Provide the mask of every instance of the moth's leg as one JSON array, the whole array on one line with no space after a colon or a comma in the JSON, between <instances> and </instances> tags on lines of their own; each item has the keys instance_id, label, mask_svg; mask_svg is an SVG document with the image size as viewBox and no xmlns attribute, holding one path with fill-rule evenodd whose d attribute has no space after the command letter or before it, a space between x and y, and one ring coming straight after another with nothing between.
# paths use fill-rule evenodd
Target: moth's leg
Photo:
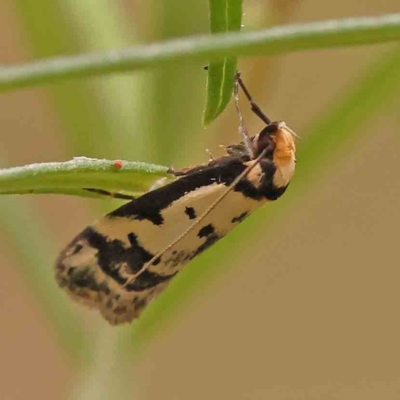
<instances>
[{"instance_id":1,"label":"moth's leg","mask_svg":"<svg viewBox=\"0 0 400 400\"><path fill-rule=\"evenodd\" d=\"M131 195L115 192L111 192L106 190L93 188L82 188L85 190L94 193L118 199L131 200L135 199L135 197Z\"/></svg>"},{"instance_id":2,"label":"moth's leg","mask_svg":"<svg viewBox=\"0 0 400 400\"><path fill-rule=\"evenodd\" d=\"M238 83L242 89L245 95L250 103L251 107L251 110L263 121L268 125L271 123L271 120L261 109L254 101L248 90L245 85L240 75L240 73L237 73L237 75L236 79Z\"/></svg>"},{"instance_id":3,"label":"moth's leg","mask_svg":"<svg viewBox=\"0 0 400 400\"><path fill-rule=\"evenodd\" d=\"M239 104L239 91L238 89L240 76L238 72L236 75L234 86L234 95L235 105L239 119L239 127L238 125L239 134L243 137L243 141L248 151L251 158L252 159L256 158L255 157L255 152L253 144L249 134L243 123L243 118Z\"/></svg>"}]
</instances>

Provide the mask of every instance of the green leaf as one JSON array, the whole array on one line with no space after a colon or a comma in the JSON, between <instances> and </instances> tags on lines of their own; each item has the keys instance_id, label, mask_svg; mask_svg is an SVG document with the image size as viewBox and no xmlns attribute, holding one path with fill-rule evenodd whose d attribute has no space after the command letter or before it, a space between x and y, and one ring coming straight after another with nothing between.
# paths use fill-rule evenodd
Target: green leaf
<instances>
[{"instance_id":1,"label":"green leaf","mask_svg":"<svg viewBox=\"0 0 400 400\"><path fill-rule=\"evenodd\" d=\"M220 115L224 110L231 99L233 88L235 75L237 68L237 57L226 57L221 61L211 61L208 68L206 105L202 124L207 125ZM212 33L226 33L232 31L237 31L241 29L242 9L242 0L210 0L210 27Z\"/></svg>"},{"instance_id":2,"label":"green leaf","mask_svg":"<svg viewBox=\"0 0 400 400\"><path fill-rule=\"evenodd\" d=\"M400 40L400 14L392 14L376 17L363 17L290 25L255 31L225 33L209 36L197 36L189 38L171 40L149 45L139 46L99 53L57 57L20 65L0 67L0 91L32 86L42 83L54 82L69 78L83 77L149 68L186 60L196 60L200 62L207 62L230 56L241 56L272 55L298 51L333 48L341 46L368 45Z\"/></svg>"},{"instance_id":3,"label":"green leaf","mask_svg":"<svg viewBox=\"0 0 400 400\"><path fill-rule=\"evenodd\" d=\"M124 192L136 196L140 195L145 192L160 178L173 177L168 172L168 167L138 162L102 160L81 157L77 157L72 160L64 162L40 163L0 170L0 194L38 194L47 193L70 194L88 197L98 197L102 195L84 189L91 188L113 192Z\"/></svg>"}]
</instances>

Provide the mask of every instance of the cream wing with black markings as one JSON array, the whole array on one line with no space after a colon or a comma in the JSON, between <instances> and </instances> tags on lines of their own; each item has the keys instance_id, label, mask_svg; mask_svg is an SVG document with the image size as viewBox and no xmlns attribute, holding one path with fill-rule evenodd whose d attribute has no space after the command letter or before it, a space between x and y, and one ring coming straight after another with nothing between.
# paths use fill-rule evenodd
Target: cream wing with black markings
<instances>
[{"instance_id":1,"label":"cream wing with black markings","mask_svg":"<svg viewBox=\"0 0 400 400\"><path fill-rule=\"evenodd\" d=\"M60 255L56 264L56 277L61 287L65 288L73 298L91 307L98 308L103 316L112 324L128 322L139 316L146 305L166 287L171 279L192 259L225 235L257 208L268 201L275 200L283 194L294 172L295 150L293 135L282 122L269 124L259 135L252 139L258 154L267 149L266 154L247 176L240 180L214 209L199 221L200 216L228 190L233 181L255 162L245 154L236 153L213 161L207 165L194 168L170 184L146 194L117 209L87 228L74 239Z\"/></svg>"}]
</instances>

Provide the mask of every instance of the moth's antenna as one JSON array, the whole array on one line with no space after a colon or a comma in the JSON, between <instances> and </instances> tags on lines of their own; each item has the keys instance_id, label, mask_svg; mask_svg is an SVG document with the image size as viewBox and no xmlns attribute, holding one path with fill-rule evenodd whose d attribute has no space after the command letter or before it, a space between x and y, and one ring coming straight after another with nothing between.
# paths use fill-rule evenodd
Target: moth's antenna
<instances>
[{"instance_id":1,"label":"moth's antenna","mask_svg":"<svg viewBox=\"0 0 400 400\"><path fill-rule=\"evenodd\" d=\"M255 157L255 152L253 144L250 136L246 128L245 127L243 122L243 118L239 104L239 92L238 87L240 83L240 75L241 74L237 73L235 78L234 89L234 96L235 104L237 112L239 119L239 124L238 128L239 130L239 134L243 137L243 141L248 151L251 158L252 159L256 158Z\"/></svg>"},{"instance_id":2,"label":"moth's antenna","mask_svg":"<svg viewBox=\"0 0 400 400\"><path fill-rule=\"evenodd\" d=\"M249 100L251 106L251 110L267 125L271 124L271 120L261 109L254 101L243 81L241 77L239 71L236 76L236 82L239 84L248 100Z\"/></svg>"},{"instance_id":3,"label":"moth's antenna","mask_svg":"<svg viewBox=\"0 0 400 400\"><path fill-rule=\"evenodd\" d=\"M128 279L124 286L126 286L133 282L134 280L149 268L151 267L153 263L167 251L174 246L180 241L189 233L207 216L212 212L215 208L235 187L240 181L244 178L258 165L260 161L265 155L269 148L265 148L255 160L252 164L247 167L228 187L209 207L205 212L201 215L174 241L162 250L152 257L153 258L146 263L142 267L138 272Z\"/></svg>"}]
</instances>

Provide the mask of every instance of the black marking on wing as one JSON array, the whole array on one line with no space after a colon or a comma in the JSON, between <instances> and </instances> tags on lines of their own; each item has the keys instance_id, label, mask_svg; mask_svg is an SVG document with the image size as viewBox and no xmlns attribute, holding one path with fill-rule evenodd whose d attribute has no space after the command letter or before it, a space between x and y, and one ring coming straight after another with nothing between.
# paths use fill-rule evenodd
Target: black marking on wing
<instances>
[{"instance_id":1,"label":"black marking on wing","mask_svg":"<svg viewBox=\"0 0 400 400\"><path fill-rule=\"evenodd\" d=\"M112 218L117 216L118 217L132 217L137 220L149 220L155 225L159 226L163 224L164 220L161 214L161 210L151 206L150 203L148 207L146 204L137 204L139 199L143 198L146 194L138 199L131 202L108 214L108 217ZM148 195L154 192L149 192Z\"/></svg>"},{"instance_id":2,"label":"black marking on wing","mask_svg":"<svg viewBox=\"0 0 400 400\"><path fill-rule=\"evenodd\" d=\"M143 298L135 297L133 301L133 304L138 313L139 312L147 305L147 302L145 298Z\"/></svg>"},{"instance_id":3,"label":"black marking on wing","mask_svg":"<svg viewBox=\"0 0 400 400\"><path fill-rule=\"evenodd\" d=\"M80 267L70 267L67 272L68 280L62 277L59 281L60 287L68 286L73 292L77 289L87 289L91 290L95 292L101 292L107 295L110 295L110 290L106 282L97 282L94 275L94 271L89 267L84 268Z\"/></svg>"},{"instance_id":4,"label":"black marking on wing","mask_svg":"<svg viewBox=\"0 0 400 400\"><path fill-rule=\"evenodd\" d=\"M237 192L241 192L245 197L251 198L255 200L259 200L263 199L264 195L263 191L262 191L254 186L249 180L244 179L239 182L238 182L233 190Z\"/></svg>"},{"instance_id":5,"label":"black marking on wing","mask_svg":"<svg viewBox=\"0 0 400 400\"><path fill-rule=\"evenodd\" d=\"M238 216L237 216L233 218L232 217L231 223L239 223L243 221L249 214L249 212L243 212L243 213Z\"/></svg>"},{"instance_id":6,"label":"black marking on wing","mask_svg":"<svg viewBox=\"0 0 400 400\"><path fill-rule=\"evenodd\" d=\"M194 208L192 207L186 207L185 210L185 212L189 218L190 220L191 218L191 220L196 218L196 213Z\"/></svg>"},{"instance_id":7,"label":"black marking on wing","mask_svg":"<svg viewBox=\"0 0 400 400\"><path fill-rule=\"evenodd\" d=\"M216 165L205 167L201 170L192 173L188 175L183 176L170 184L154 190L122 206L108 215L110 218L121 217L126 217L140 220L145 219L152 221L155 225L160 225L164 222L161 215L161 211L188 193L202 187L208 186L217 183L221 183L228 186L246 169L246 165L238 158L233 158L220 165ZM258 199L263 198L263 194L247 180L242 180L234 189L241 192L246 196Z\"/></svg>"},{"instance_id":8,"label":"black marking on wing","mask_svg":"<svg viewBox=\"0 0 400 400\"><path fill-rule=\"evenodd\" d=\"M203 244L199 246L189 259L192 259L210 247L222 237L214 233L210 235L209 235Z\"/></svg>"},{"instance_id":9,"label":"black marking on wing","mask_svg":"<svg viewBox=\"0 0 400 400\"><path fill-rule=\"evenodd\" d=\"M125 284L127 280L126 278L122 276L119 270L122 265L126 265L128 270L133 274L139 271L144 264L152 259L154 255L138 244L136 236L133 232L128 235L131 245L128 249L119 239L108 240L104 235L89 227L84 231L82 235L88 242L90 246L95 248L98 250L97 259L99 265L103 272L120 284Z\"/></svg>"},{"instance_id":10,"label":"black marking on wing","mask_svg":"<svg viewBox=\"0 0 400 400\"><path fill-rule=\"evenodd\" d=\"M104 235L89 227L84 231L82 235L87 241L90 246L98 250L96 257L99 266L104 273L121 285L125 285L128 280L127 274L134 274L140 270L144 264L150 261L154 256L139 244L136 236L132 231L128 236L131 246L126 248L122 241L116 239L108 240ZM139 292L156 286L171 279L176 274L166 275L160 275L150 271L146 270L139 275L133 282L125 286L126 291L135 291ZM121 270L122 266L124 268L125 276L122 275ZM155 262L159 262L157 258Z\"/></svg>"},{"instance_id":11,"label":"black marking on wing","mask_svg":"<svg viewBox=\"0 0 400 400\"><path fill-rule=\"evenodd\" d=\"M275 173L276 171L276 167L272 160L264 159L260 161L260 167L263 173L260 177L260 182L258 182L256 187L251 181L246 179L240 180L233 190L241 192L245 196L256 200L260 200L264 198L271 200L276 200L283 194L287 187L276 187L273 182Z\"/></svg>"},{"instance_id":12,"label":"black marking on wing","mask_svg":"<svg viewBox=\"0 0 400 400\"><path fill-rule=\"evenodd\" d=\"M127 236L129 241L132 247L133 246L138 246L138 242L136 234L132 232L130 232Z\"/></svg>"},{"instance_id":13,"label":"black marking on wing","mask_svg":"<svg viewBox=\"0 0 400 400\"><path fill-rule=\"evenodd\" d=\"M72 253L72 255L74 255L78 253L82 250L83 246L82 245L78 243L78 245L77 243Z\"/></svg>"},{"instance_id":14,"label":"black marking on wing","mask_svg":"<svg viewBox=\"0 0 400 400\"><path fill-rule=\"evenodd\" d=\"M215 232L215 229L212 224L208 224L200 229L198 233L198 237L200 238L207 237Z\"/></svg>"},{"instance_id":15,"label":"black marking on wing","mask_svg":"<svg viewBox=\"0 0 400 400\"><path fill-rule=\"evenodd\" d=\"M153 261L152 265L156 266L157 265L161 262L161 258L159 257L158 257Z\"/></svg>"},{"instance_id":16,"label":"black marking on wing","mask_svg":"<svg viewBox=\"0 0 400 400\"><path fill-rule=\"evenodd\" d=\"M202 228L197 236L206 238L204 242L195 249L186 249L178 251L173 250L169 256L165 254L161 256L161 259L165 265L172 269L180 265L186 264L198 255L211 246L217 241L225 235L221 236L215 233L214 227L210 224Z\"/></svg>"},{"instance_id":17,"label":"black marking on wing","mask_svg":"<svg viewBox=\"0 0 400 400\"><path fill-rule=\"evenodd\" d=\"M59 285L63 288L68 288L69 291L85 301L90 301L90 292L95 293L95 297L97 301L104 296L109 296L111 292L107 282L105 280L99 281L96 278L96 273L90 266L86 267L78 266L77 267L71 266L68 269L66 274L62 273L65 271L65 267L61 262L58 266L58 273L55 274Z\"/></svg>"},{"instance_id":18,"label":"black marking on wing","mask_svg":"<svg viewBox=\"0 0 400 400\"><path fill-rule=\"evenodd\" d=\"M178 266L179 265L189 262L193 257L190 251L182 250L178 252L177 251L173 252L170 258L167 258L167 256L163 256L161 257L163 261L168 267L172 269Z\"/></svg>"},{"instance_id":19,"label":"black marking on wing","mask_svg":"<svg viewBox=\"0 0 400 400\"><path fill-rule=\"evenodd\" d=\"M164 222L161 213L161 211L188 193L193 191L199 188L211 185L215 183L221 183L228 187L247 167L240 158L231 157L227 157L219 164L206 166L202 169L181 177L170 184L152 191L128 203L108 214L108 218L125 217L141 220L145 219L149 220L156 225L162 225ZM241 192L245 196L257 200L265 198L272 200L277 199L283 192L282 188L276 188L273 184L273 179L276 168L272 160L265 159L260 162L260 166L263 172L262 179L259 186L257 187L247 179L240 180L235 187L234 191Z\"/></svg>"},{"instance_id":20,"label":"black marking on wing","mask_svg":"<svg viewBox=\"0 0 400 400\"><path fill-rule=\"evenodd\" d=\"M287 187L276 187L273 182L274 177L276 170L276 166L272 161L268 160L260 160L260 166L263 173L261 177L261 180L259 189L263 196L269 200L275 200L279 198L285 191Z\"/></svg>"},{"instance_id":21,"label":"black marking on wing","mask_svg":"<svg viewBox=\"0 0 400 400\"><path fill-rule=\"evenodd\" d=\"M149 271L150 270L145 270L131 283L125 286L126 291L131 291L140 292L151 288L168 281L175 276L177 272L169 275L159 275Z\"/></svg>"}]
</instances>

